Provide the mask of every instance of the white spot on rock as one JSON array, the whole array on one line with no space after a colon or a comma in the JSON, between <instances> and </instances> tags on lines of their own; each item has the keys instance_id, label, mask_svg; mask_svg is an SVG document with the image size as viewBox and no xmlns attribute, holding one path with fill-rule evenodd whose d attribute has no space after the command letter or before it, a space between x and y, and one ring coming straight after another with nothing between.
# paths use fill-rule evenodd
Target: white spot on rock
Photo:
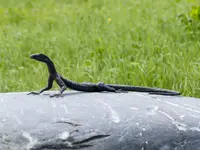
<instances>
[{"instance_id":1,"label":"white spot on rock","mask_svg":"<svg viewBox=\"0 0 200 150\"><path fill-rule=\"evenodd\" d=\"M138 110L138 108L134 107L130 107L131 110Z\"/></svg>"},{"instance_id":2,"label":"white spot on rock","mask_svg":"<svg viewBox=\"0 0 200 150\"><path fill-rule=\"evenodd\" d=\"M136 124L138 127L140 125L137 121Z\"/></svg>"},{"instance_id":3,"label":"white spot on rock","mask_svg":"<svg viewBox=\"0 0 200 150\"><path fill-rule=\"evenodd\" d=\"M180 115L180 119L183 120L185 116L186 115Z\"/></svg>"},{"instance_id":4,"label":"white spot on rock","mask_svg":"<svg viewBox=\"0 0 200 150\"><path fill-rule=\"evenodd\" d=\"M26 149L28 149L28 150L32 148L37 142L37 140L32 137L31 136L28 132L24 131L23 131L22 135L27 139L28 139L29 142L27 146L26 145Z\"/></svg>"},{"instance_id":5,"label":"white spot on rock","mask_svg":"<svg viewBox=\"0 0 200 150\"><path fill-rule=\"evenodd\" d=\"M70 133L68 132L63 132L59 134L59 138L64 140L68 138L70 135Z\"/></svg>"},{"instance_id":6,"label":"white spot on rock","mask_svg":"<svg viewBox=\"0 0 200 150\"><path fill-rule=\"evenodd\" d=\"M102 101L98 101L105 106L109 111L111 116L112 121L116 123L119 123L120 122L120 118L118 113L108 104Z\"/></svg>"},{"instance_id":7,"label":"white spot on rock","mask_svg":"<svg viewBox=\"0 0 200 150\"><path fill-rule=\"evenodd\" d=\"M173 123L177 128L178 129L182 131L186 131L187 129L186 130L186 125L177 121L175 121L175 119L170 116L170 115L163 111L159 110L159 112L163 114L165 116L170 120L172 121L172 125Z\"/></svg>"},{"instance_id":8,"label":"white spot on rock","mask_svg":"<svg viewBox=\"0 0 200 150\"><path fill-rule=\"evenodd\" d=\"M196 127L191 127L190 130L195 131L196 131L200 132L200 128Z\"/></svg>"},{"instance_id":9,"label":"white spot on rock","mask_svg":"<svg viewBox=\"0 0 200 150\"><path fill-rule=\"evenodd\" d=\"M180 108L185 109L192 112L199 113L200 115L200 111L193 108L185 107L181 105L176 104L168 101L164 101L160 99L156 98L158 99L154 99L156 100L167 104L171 105L175 107L179 107Z\"/></svg>"},{"instance_id":10,"label":"white spot on rock","mask_svg":"<svg viewBox=\"0 0 200 150\"><path fill-rule=\"evenodd\" d=\"M22 117L23 115L24 117L24 110L22 110L20 112Z\"/></svg>"},{"instance_id":11,"label":"white spot on rock","mask_svg":"<svg viewBox=\"0 0 200 150\"><path fill-rule=\"evenodd\" d=\"M8 121L4 118L3 117L2 122Z\"/></svg>"},{"instance_id":12,"label":"white spot on rock","mask_svg":"<svg viewBox=\"0 0 200 150\"><path fill-rule=\"evenodd\" d=\"M53 109L54 108L56 108L56 104L52 101L51 101Z\"/></svg>"},{"instance_id":13,"label":"white spot on rock","mask_svg":"<svg viewBox=\"0 0 200 150\"><path fill-rule=\"evenodd\" d=\"M155 115L159 109L159 107L158 106L154 106L153 104L153 108L148 111L148 115Z\"/></svg>"},{"instance_id":14,"label":"white spot on rock","mask_svg":"<svg viewBox=\"0 0 200 150\"><path fill-rule=\"evenodd\" d=\"M67 109L66 105L62 104L61 106L65 111L67 114L69 113Z\"/></svg>"}]
</instances>

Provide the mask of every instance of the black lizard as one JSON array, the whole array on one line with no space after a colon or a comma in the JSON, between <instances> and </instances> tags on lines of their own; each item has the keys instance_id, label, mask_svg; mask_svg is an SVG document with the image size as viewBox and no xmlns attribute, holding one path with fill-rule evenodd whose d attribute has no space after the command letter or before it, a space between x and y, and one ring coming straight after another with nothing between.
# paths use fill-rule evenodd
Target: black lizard
<instances>
[{"instance_id":1,"label":"black lizard","mask_svg":"<svg viewBox=\"0 0 200 150\"><path fill-rule=\"evenodd\" d=\"M49 73L48 83L46 87L37 92L31 92L27 94L33 94L38 95L45 91L46 91L52 88L53 83L54 79L60 87L60 89L59 93L52 95L49 97L54 97L54 96L58 97L62 95L62 94L66 89L67 88L79 91L90 92L99 92L106 91L113 92L128 91L147 92L150 94L165 95L173 96L176 95L180 95L180 93L175 91L168 90L156 88L144 87L137 86L123 85L112 84L96 83L98 84L92 83L79 83L69 80L58 74L54 65L54 64L49 57L43 54L33 54L30 56L31 58L44 63L47 65Z\"/></svg>"}]
</instances>

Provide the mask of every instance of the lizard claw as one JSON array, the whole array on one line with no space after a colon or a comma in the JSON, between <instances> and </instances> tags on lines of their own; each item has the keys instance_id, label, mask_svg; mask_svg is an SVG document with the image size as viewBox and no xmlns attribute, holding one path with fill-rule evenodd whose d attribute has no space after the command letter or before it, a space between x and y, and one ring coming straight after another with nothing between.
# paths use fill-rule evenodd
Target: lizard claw
<instances>
[{"instance_id":1,"label":"lizard claw","mask_svg":"<svg viewBox=\"0 0 200 150\"><path fill-rule=\"evenodd\" d=\"M57 97L55 98L62 97L63 97L63 95L58 93L59 94L54 94L50 95L50 98Z\"/></svg>"},{"instance_id":2,"label":"lizard claw","mask_svg":"<svg viewBox=\"0 0 200 150\"><path fill-rule=\"evenodd\" d=\"M41 93L37 92L31 92L26 95L32 95L30 94L35 95L39 95Z\"/></svg>"}]
</instances>

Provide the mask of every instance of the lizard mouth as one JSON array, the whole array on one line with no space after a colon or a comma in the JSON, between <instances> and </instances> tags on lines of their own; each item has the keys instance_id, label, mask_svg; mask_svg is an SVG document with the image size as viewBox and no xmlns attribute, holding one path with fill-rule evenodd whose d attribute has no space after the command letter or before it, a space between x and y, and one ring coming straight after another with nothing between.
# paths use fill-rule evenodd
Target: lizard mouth
<instances>
[{"instance_id":1,"label":"lizard mouth","mask_svg":"<svg viewBox=\"0 0 200 150\"><path fill-rule=\"evenodd\" d=\"M34 59L35 55L33 54L31 54L30 57L32 59Z\"/></svg>"},{"instance_id":2,"label":"lizard mouth","mask_svg":"<svg viewBox=\"0 0 200 150\"><path fill-rule=\"evenodd\" d=\"M40 60L40 56L37 55L39 54L34 54L30 55L30 57L31 59Z\"/></svg>"},{"instance_id":3,"label":"lizard mouth","mask_svg":"<svg viewBox=\"0 0 200 150\"><path fill-rule=\"evenodd\" d=\"M48 63L50 60L46 55L39 53L35 53L37 54L31 54L30 57L32 59L42 62Z\"/></svg>"}]
</instances>

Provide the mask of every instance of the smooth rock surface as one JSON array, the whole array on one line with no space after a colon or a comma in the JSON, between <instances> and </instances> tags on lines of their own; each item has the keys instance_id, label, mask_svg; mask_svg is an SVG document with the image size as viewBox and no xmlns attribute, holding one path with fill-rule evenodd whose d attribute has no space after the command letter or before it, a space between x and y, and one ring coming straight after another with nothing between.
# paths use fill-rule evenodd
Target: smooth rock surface
<instances>
[{"instance_id":1,"label":"smooth rock surface","mask_svg":"<svg viewBox=\"0 0 200 150\"><path fill-rule=\"evenodd\" d=\"M48 94L36 95L26 95L26 92L18 93L0 93L0 150L23 150L72 149L101 150L196 150L200 149L200 99L180 96L168 96L150 95L146 93L131 92L127 93L85 93L71 91L73 92L66 92L62 98L49 98L49 94L54 92L46 92Z\"/></svg>"}]
</instances>

